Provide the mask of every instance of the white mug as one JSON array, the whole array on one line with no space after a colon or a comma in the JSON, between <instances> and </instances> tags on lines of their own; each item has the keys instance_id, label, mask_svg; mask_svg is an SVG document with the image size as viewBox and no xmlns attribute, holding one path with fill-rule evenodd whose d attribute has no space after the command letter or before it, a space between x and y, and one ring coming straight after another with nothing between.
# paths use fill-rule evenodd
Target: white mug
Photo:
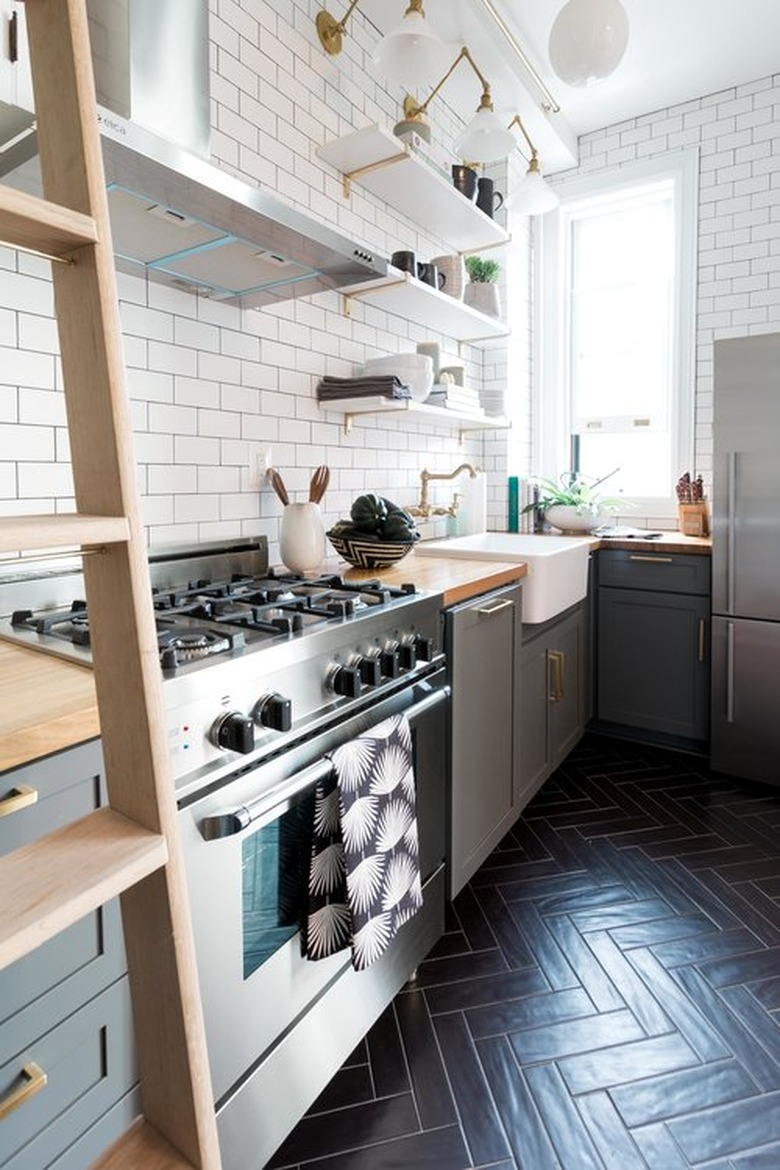
<instances>
[{"instance_id":1,"label":"white mug","mask_svg":"<svg viewBox=\"0 0 780 1170\"><path fill-rule=\"evenodd\" d=\"M286 504L282 514L280 533L280 555L283 563L292 573L302 573L318 569L323 561L325 553L325 532L319 504L312 502Z\"/></svg>"}]
</instances>

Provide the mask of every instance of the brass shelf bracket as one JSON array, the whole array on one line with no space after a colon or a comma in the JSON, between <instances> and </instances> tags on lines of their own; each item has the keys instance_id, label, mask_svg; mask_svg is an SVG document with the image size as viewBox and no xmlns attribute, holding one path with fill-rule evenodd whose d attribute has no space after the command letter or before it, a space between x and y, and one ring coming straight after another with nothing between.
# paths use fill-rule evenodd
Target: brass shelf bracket
<instances>
[{"instance_id":1,"label":"brass shelf bracket","mask_svg":"<svg viewBox=\"0 0 780 1170\"><path fill-rule=\"evenodd\" d=\"M408 147L398 153L343 173L342 185L344 198L349 199L351 195L351 186L353 181L358 180L365 175L403 161L409 157L409 151Z\"/></svg>"}]
</instances>

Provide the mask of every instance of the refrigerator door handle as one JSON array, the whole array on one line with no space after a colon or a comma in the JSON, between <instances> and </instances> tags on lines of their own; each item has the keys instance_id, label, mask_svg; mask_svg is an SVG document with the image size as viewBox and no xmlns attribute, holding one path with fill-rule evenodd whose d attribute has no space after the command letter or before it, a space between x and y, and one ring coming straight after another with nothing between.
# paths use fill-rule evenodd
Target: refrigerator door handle
<instances>
[{"instance_id":1,"label":"refrigerator door handle","mask_svg":"<svg viewBox=\"0 0 780 1170\"><path fill-rule=\"evenodd\" d=\"M737 451L731 451L728 455L727 519L726 544L727 583L726 612L732 615L735 611L736 569L736 539L737 477Z\"/></svg>"},{"instance_id":2,"label":"refrigerator door handle","mask_svg":"<svg viewBox=\"0 0 780 1170\"><path fill-rule=\"evenodd\" d=\"M726 622L726 720L729 724L735 721L735 673L734 669L735 647L735 626L733 622Z\"/></svg>"}]
</instances>

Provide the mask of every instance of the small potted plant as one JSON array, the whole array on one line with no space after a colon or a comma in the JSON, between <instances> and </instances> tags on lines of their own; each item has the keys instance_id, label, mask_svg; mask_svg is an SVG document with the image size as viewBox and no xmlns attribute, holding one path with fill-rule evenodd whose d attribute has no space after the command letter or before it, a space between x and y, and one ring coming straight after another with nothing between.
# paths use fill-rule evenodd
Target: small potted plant
<instances>
[{"instance_id":1,"label":"small potted plant","mask_svg":"<svg viewBox=\"0 0 780 1170\"><path fill-rule=\"evenodd\" d=\"M600 495L596 490L598 486L617 472L617 468L606 476L594 481L578 472L563 472L558 481L542 478L531 479L539 490L538 499L524 508L525 513L539 507L546 520L554 527L564 532L591 532L603 523L604 513L627 509L632 505L617 497L609 498Z\"/></svg>"},{"instance_id":2,"label":"small potted plant","mask_svg":"<svg viewBox=\"0 0 780 1170\"><path fill-rule=\"evenodd\" d=\"M474 255L465 257L465 264L469 280L464 288L463 302L486 314L499 317L501 312L499 289L496 283L500 269L499 262L494 259Z\"/></svg>"}]
</instances>

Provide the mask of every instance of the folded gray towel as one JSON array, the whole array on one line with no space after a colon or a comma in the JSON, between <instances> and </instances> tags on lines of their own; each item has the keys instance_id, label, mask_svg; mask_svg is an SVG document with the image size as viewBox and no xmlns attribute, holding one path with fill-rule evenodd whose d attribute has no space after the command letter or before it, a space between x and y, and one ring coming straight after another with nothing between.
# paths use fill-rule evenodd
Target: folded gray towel
<instances>
[{"instance_id":1,"label":"folded gray towel","mask_svg":"<svg viewBox=\"0 0 780 1170\"><path fill-rule=\"evenodd\" d=\"M358 397L379 396L396 399L407 399L411 397L411 391L408 385L395 375L369 375L357 377L343 378L331 376L324 376L317 385L317 394L319 401Z\"/></svg>"}]
</instances>

